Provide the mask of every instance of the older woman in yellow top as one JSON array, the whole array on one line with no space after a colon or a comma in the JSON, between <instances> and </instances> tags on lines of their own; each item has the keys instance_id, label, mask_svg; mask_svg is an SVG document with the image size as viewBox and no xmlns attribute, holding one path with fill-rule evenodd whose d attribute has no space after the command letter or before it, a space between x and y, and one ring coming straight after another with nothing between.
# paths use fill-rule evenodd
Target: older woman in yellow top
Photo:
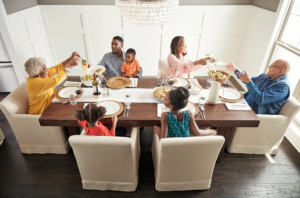
<instances>
[{"instance_id":1,"label":"older woman in yellow top","mask_svg":"<svg viewBox=\"0 0 300 198\"><path fill-rule=\"evenodd\" d=\"M25 65L25 70L29 76L27 79L27 91L29 95L29 99L28 114L41 115L44 111L49 105L54 97L56 89L55 87L64 81L74 66L78 65L80 56L77 52L73 52L70 58L69 58L56 66L49 68L46 67L46 63L45 59L38 57L31 58L26 61L24 67Z\"/></svg>"}]
</instances>

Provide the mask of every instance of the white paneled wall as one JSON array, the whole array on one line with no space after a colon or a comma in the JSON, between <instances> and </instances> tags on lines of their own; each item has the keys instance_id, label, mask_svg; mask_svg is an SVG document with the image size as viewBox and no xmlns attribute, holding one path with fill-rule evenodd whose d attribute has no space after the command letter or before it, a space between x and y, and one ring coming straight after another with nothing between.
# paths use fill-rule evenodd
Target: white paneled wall
<instances>
[{"instance_id":1,"label":"white paneled wall","mask_svg":"<svg viewBox=\"0 0 300 198\"><path fill-rule=\"evenodd\" d=\"M136 50L137 54L136 58L140 63L143 68L145 76L157 76L158 59L167 57L170 52L170 44L172 39L176 36L180 35L186 37L188 44L188 51L193 59L198 59L202 56L208 53L213 54L222 59L228 60L236 58L241 39L244 33L245 23L247 20L247 15L253 6L179 6L177 10L171 16L167 24L152 26L136 26L129 23L123 18L115 6L63 6L59 5L55 6L46 5L40 7L41 13L54 62L56 64L68 57L72 51L77 51L92 64L97 64L102 58L104 54L111 51L111 41L114 36L119 35L124 38L124 49L133 48ZM71 75L81 75L83 70L79 67L74 69ZM205 75L208 71L205 69L195 72L195 75Z\"/></svg>"},{"instance_id":2,"label":"white paneled wall","mask_svg":"<svg viewBox=\"0 0 300 198\"><path fill-rule=\"evenodd\" d=\"M83 58L87 59L88 63L97 64L102 58L104 54L111 51L111 39L117 35L124 37L124 49L133 48L137 51L137 58L144 70L144 76L156 76L159 58L166 59L170 51L171 40L176 36L180 35L186 38L188 46L188 52L195 60L206 54L212 54L221 59L227 61L231 58L240 68L245 69L252 75L256 75L263 71L262 66L266 59L265 55L270 43L270 38L273 31L278 14L252 6L243 5L227 6L180 6L171 16L166 24L153 26L136 26L129 23L123 18L115 6L80 6L70 5L66 6L60 5L42 5L8 15L14 40L19 52L20 62L24 63L31 56L43 56L47 61L49 66L57 64L69 57L73 51L79 52ZM196 77L206 75L208 70L205 68L195 72ZM82 67L76 67L70 75L82 75Z\"/></svg>"},{"instance_id":3,"label":"white paneled wall","mask_svg":"<svg viewBox=\"0 0 300 198\"><path fill-rule=\"evenodd\" d=\"M52 66L53 64L52 60L48 46L49 46L47 40L44 30L42 20L40 16L40 11L38 6L30 8L7 16L7 17L14 42L18 52L18 56L20 61L23 65L27 59L31 57L38 56L43 57L48 62L47 66ZM22 67L23 74L26 78L28 76Z\"/></svg>"}]
</instances>

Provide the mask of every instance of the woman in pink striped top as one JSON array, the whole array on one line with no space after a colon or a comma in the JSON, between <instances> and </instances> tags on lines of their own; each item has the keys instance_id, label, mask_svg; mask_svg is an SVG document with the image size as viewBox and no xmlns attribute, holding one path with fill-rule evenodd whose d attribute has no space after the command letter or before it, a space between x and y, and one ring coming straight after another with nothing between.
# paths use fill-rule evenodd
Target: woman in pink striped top
<instances>
[{"instance_id":1,"label":"woman in pink striped top","mask_svg":"<svg viewBox=\"0 0 300 198\"><path fill-rule=\"evenodd\" d=\"M167 77L177 77L188 78L188 74L194 71L196 71L204 67L207 63L205 59L200 59L196 61L193 61L189 55L187 53L187 47L186 40L181 36L176 36L178 37L174 37L171 43L171 53L169 54L167 59L168 63L168 73Z\"/></svg>"}]
</instances>

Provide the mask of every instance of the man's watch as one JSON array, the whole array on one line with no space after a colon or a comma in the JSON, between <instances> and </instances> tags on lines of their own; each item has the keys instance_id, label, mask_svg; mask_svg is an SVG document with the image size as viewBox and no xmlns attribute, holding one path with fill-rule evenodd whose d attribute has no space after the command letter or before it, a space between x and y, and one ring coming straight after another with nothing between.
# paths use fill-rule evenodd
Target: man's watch
<instances>
[{"instance_id":1,"label":"man's watch","mask_svg":"<svg viewBox=\"0 0 300 198\"><path fill-rule=\"evenodd\" d=\"M68 72L72 71L71 70L70 68L65 68L64 70Z\"/></svg>"}]
</instances>

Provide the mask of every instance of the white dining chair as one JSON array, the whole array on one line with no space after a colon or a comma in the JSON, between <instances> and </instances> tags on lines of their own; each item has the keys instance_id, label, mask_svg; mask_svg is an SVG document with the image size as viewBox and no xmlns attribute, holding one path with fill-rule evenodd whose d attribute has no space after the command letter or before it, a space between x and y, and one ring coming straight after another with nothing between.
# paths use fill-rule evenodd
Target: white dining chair
<instances>
[{"instance_id":1,"label":"white dining chair","mask_svg":"<svg viewBox=\"0 0 300 198\"><path fill-rule=\"evenodd\" d=\"M68 142L67 135L63 130L62 127L55 126L55 127L50 126L46 126L42 127L39 122L40 115L33 115L27 114L27 110L29 101L27 90L26 82L23 82L13 91L4 99L0 103L0 107L7 119L19 144L22 153L28 153L26 154L36 153L43 154L47 153L64 154L68 153L70 147Z\"/></svg>"},{"instance_id":2,"label":"white dining chair","mask_svg":"<svg viewBox=\"0 0 300 198\"><path fill-rule=\"evenodd\" d=\"M168 66L167 59L159 59L158 68L157 78L166 78L168 73ZM190 74L189 72L188 78L194 78L193 73L192 71Z\"/></svg>"},{"instance_id":3,"label":"white dining chair","mask_svg":"<svg viewBox=\"0 0 300 198\"><path fill-rule=\"evenodd\" d=\"M87 135L84 129L80 135L74 135L69 138L69 141L74 152L82 180L83 189L96 190L100 190L104 191L106 190L123 191L127 192L136 190L138 181L138 173L140 149L139 138L139 127L132 127L131 138L123 137L99 136L91 136Z\"/></svg>"},{"instance_id":4,"label":"white dining chair","mask_svg":"<svg viewBox=\"0 0 300 198\"><path fill-rule=\"evenodd\" d=\"M5 137L0 127L0 146L2 144L5 138Z\"/></svg>"},{"instance_id":5,"label":"white dining chair","mask_svg":"<svg viewBox=\"0 0 300 198\"><path fill-rule=\"evenodd\" d=\"M283 105L279 115L267 115L259 114L257 115L260 120L260 123L258 127L240 127L232 128L230 132L226 146L229 153L259 154L265 154L276 155L281 142L288 127L300 109L300 104L292 95Z\"/></svg>"},{"instance_id":6,"label":"white dining chair","mask_svg":"<svg viewBox=\"0 0 300 198\"><path fill-rule=\"evenodd\" d=\"M217 158L225 140L223 136L209 136L201 137L197 136L193 137L177 138L166 138L159 140L158 136L154 133L153 134L152 155L155 173L155 187L157 191L174 191L197 190L205 190L210 188L212 175Z\"/></svg>"}]
</instances>

